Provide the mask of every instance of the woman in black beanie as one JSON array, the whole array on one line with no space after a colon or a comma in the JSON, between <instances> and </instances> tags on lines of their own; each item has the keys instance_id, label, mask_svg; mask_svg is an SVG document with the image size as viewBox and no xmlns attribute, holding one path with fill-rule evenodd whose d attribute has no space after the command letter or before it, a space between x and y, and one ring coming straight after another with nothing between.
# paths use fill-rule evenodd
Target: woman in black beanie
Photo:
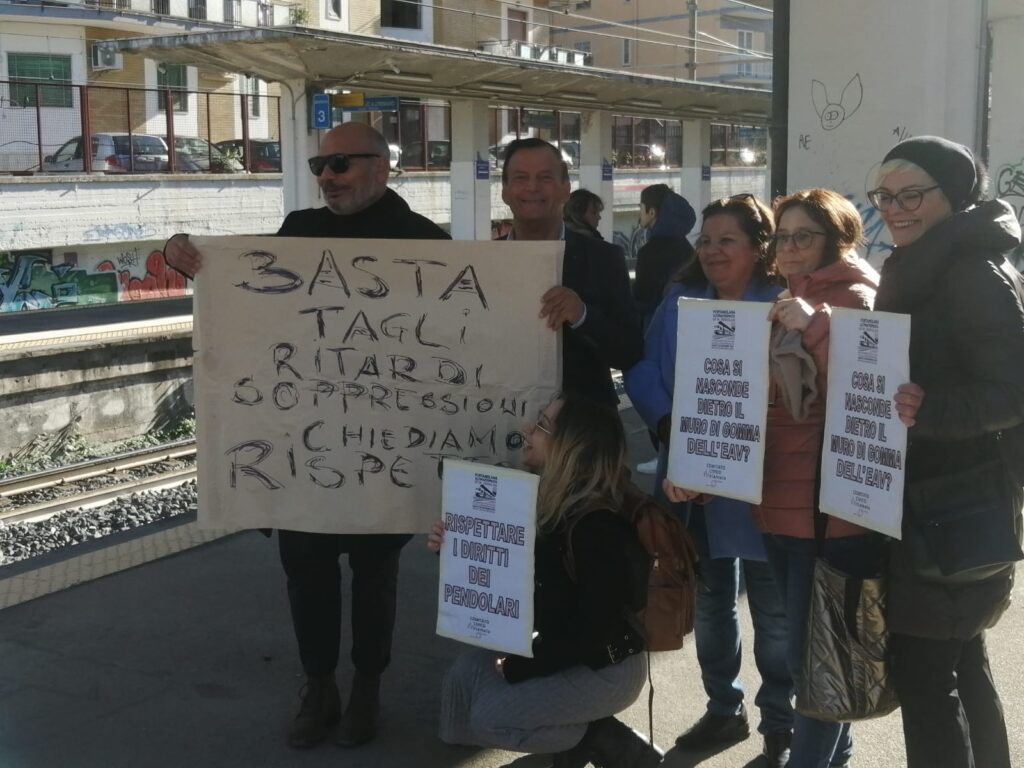
<instances>
[{"instance_id":1,"label":"woman in black beanie","mask_svg":"<svg viewBox=\"0 0 1024 768\"><path fill-rule=\"evenodd\" d=\"M991 674L983 631L995 625L1009 603L1015 561L1020 558L1024 416L1024 295L1019 274L1003 256L1021 242L1021 231L1013 209L1002 200L982 201L984 175L969 148L941 138L925 136L901 142L886 155L869 198L887 224L895 246L883 267L874 309L911 315L910 370L913 384L901 386L896 398L898 411L910 428L902 541L892 541L888 611L894 679L901 700L909 768L1010 768L1010 760L1002 708Z\"/></svg>"}]
</instances>

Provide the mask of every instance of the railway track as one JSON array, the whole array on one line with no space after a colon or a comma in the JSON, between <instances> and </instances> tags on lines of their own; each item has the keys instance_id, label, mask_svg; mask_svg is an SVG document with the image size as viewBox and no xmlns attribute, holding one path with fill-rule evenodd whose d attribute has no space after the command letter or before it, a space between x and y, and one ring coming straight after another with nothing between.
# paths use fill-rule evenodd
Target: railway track
<instances>
[{"instance_id":1,"label":"railway track","mask_svg":"<svg viewBox=\"0 0 1024 768\"><path fill-rule=\"evenodd\" d=\"M140 478L125 474L133 470L143 470L156 464L192 462L196 452L195 439L188 439L118 455L86 461L67 466L0 480L0 521L5 523L37 521L67 510L100 505L117 498L136 493L158 490L187 482L196 477L195 465L154 472ZM102 477L122 479L96 488L81 488L83 483ZM23 502L25 496L53 490L55 498L37 502Z\"/></svg>"}]
</instances>

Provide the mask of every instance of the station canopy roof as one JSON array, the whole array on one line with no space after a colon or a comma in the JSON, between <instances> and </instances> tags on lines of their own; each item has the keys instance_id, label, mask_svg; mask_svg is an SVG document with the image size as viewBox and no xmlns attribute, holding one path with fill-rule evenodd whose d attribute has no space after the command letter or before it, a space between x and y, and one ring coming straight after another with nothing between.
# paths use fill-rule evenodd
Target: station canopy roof
<instances>
[{"instance_id":1,"label":"station canopy roof","mask_svg":"<svg viewBox=\"0 0 1024 768\"><path fill-rule=\"evenodd\" d=\"M99 44L122 52L141 54L161 62L192 65L215 71L247 73L268 81L305 81L309 90L349 89L374 90L399 95L446 99L481 99L544 109L603 110L624 114L681 119L713 119L750 124L766 123L771 110L771 91L497 55L480 51L386 38L295 27L278 28L253 28L122 39Z\"/></svg>"}]
</instances>

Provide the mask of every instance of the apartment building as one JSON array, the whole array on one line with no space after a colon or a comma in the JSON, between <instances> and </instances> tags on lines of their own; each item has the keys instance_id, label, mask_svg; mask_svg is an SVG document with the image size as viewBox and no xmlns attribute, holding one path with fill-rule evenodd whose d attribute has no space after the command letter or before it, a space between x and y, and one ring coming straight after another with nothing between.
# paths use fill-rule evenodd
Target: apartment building
<instances>
[{"instance_id":1,"label":"apartment building","mask_svg":"<svg viewBox=\"0 0 1024 768\"><path fill-rule=\"evenodd\" d=\"M296 166L268 173L244 159L247 172L241 172L236 159L190 167L170 149L165 160L132 147L121 161L128 173L112 173L103 150L86 151L87 138L155 136L171 147L206 147L228 141L233 147L282 142L282 115L290 109L291 131L297 130L294 106L309 95L270 75L267 82L252 74L260 66L200 65L208 57L121 54L96 45L112 38L171 35L187 41L282 26L289 35L341 33L389 40L431 44L423 55L443 60L447 51L472 51L510 61L549 62L565 70L593 68L594 57L564 41L564 8L543 0L516 4L491 0L429 2L412 0L298 0L286 3L261 0L95 0L35 4L0 0L0 175L0 191L7 205L0 217L0 311L181 294L188 287L164 266L159 249L166 237L178 231L212 235L275 232L283 216L285 190L308 189L312 180ZM422 212L444 225L452 220L456 150L452 95L406 84L425 76L386 67L377 87L355 87L353 96L388 97L390 104L379 108L335 106L332 121L365 120L382 130L392 147L393 185ZM590 179L602 179L617 242L635 249L635 202L642 187L662 180L680 190L683 161L683 120L633 114L629 109L616 116L616 131L590 134L611 145L590 157ZM489 93L477 96L476 122L486 123L487 132L475 152L497 174L507 142L522 136L538 136L558 144L579 185L585 125L603 107L597 102L576 108L529 100L512 84L488 82ZM763 167L712 179L716 194L764 186ZM487 180L492 224L506 215L498 184ZM706 161L698 140L690 149L689 173L699 180ZM521 67L495 64L517 73Z\"/></svg>"}]
</instances>

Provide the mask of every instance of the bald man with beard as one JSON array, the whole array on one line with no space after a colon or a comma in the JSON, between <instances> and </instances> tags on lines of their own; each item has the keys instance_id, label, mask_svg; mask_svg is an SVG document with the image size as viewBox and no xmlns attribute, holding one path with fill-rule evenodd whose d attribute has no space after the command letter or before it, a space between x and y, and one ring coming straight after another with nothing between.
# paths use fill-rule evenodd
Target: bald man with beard
<instances>
[{"instance_id":1,"label":"bald man with beard","mask_svg":"<svg viewBox=\"0 0 1024 768\"><path fill-rule=\"evenodd\" d=\"M300 710L289 727L288 742L294 748L307 748L324 741L338 721L336 744L357 747L376 736L380 678L389 663L395 619L399 554L412 535L399 534L341 535L278 530L280 557L285 573L293 623L305 676ZM387 186L390 170L389 145L380 133L364 124L351 122L337 126L324 135L318 155L308 160L326 203L325 207L295 211L288 215L276 235L290 237L351 238L449 239L449 235L428 219L412 211L406 202ZM355 670L349 701L343 713L334 673L338 664L341 629L341 571L338 557L346 552L352 573L352 660ZM184 234L177 234L165 244L165 258L172 267L192 278L201 267L202 257Z\"/></svg>"}]
</instances>

